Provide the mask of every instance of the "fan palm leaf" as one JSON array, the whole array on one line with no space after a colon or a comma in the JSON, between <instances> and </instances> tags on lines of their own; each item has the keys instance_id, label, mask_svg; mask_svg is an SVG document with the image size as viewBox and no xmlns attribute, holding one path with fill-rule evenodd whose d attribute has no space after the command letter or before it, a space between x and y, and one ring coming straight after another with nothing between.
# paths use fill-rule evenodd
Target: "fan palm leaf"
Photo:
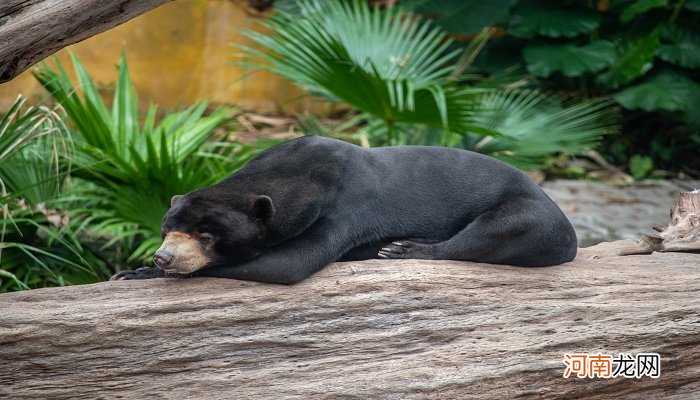
<instances>
[{"instance_id":1,"label":"fan palm leaf","mask_svg":"<svg viewBox=\"0 0 700 400\"><path fill-rule=\"evenodd\" d=\"M463 147L488 154L524 169L536 168L545 164L552 154L563 151L574 154L583 152L596 146L601 136L613 132L617 129L617 116L609 101L603 100L580 102L563 102L556 98L535 91L519 90L495 92L483 95L479 99L479 108L475 110L474 119L476 124L486 129L499 133L500 135L484 137L472 132L466 132Z\"/></svg>"},{"instance_id":2,"label":"fan palm leaf","mask_svg":"<svg viewBox=\"0 0 700 400\"><path fill-rule=\"evenodd\" d=\"M301 16L290 14L282 11L262 23L278 35L269 35L248 31L247 35L268 51L244 47L244 57L253 56L265 62L249 62L243 64L268 70L292 80L313 93L332 99L348 103L361 110L390 123L400 122L421 123L442 127L465 128L470 127L469 114L464 112L470 107L472 97L478 90L454 85L450 76L454 69L450 65L457 60L460 52L448 50L452 41L438 28L411 15L403 15L399 9L382 10L368 7L365 2L304 1L300 3Z\"/></svg>"}]
</instances>

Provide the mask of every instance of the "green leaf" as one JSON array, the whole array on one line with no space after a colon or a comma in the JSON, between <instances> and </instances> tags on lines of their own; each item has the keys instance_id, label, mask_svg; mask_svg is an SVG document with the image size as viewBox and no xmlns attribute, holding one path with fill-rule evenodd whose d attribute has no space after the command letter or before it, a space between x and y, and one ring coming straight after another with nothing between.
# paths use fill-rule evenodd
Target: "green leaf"
<instances>
[{"instance_id":1,"label":"green leaf","mask_svg":"<svg viewBox=\"0 0 700 400\"><path fill-rule=\"evenodd\" d=\"M443 31L416 17L408 15L397 9L385 10L370 8L363 2L353 2L349 5L339 1L300 1L301 16L294 16L281 11L262 23L276 35L247 32L248 36L264 48L266 52L243 47L246 57L254 57L258 60L244 65L268 70L287 78L313 93L335 100L340 100L391 124L398 122L418 122L441 127L449 125L456 127L468 125L468 102L474 90L457 86L450 76L459 51L448 51L450 41Z\"/></svg>"},{"instance_id":2,"label":"green leaf","mask_svg":"<svg viewBox=\"0 0 700 400\"><path fill-rule=\"evenodd\" d=\"M17 147L22 145L17 141L24 135L31 134L29 129L32 125L31 121L39 111L35 108L31 108L22 115L20 112L26 101L20 94L8 112L4 114L0 120L0 162L15 151Z\"/></svg>"},{"instance_id":3,"label":"green leaf","mask_svg":"<svg viewBox=\"0 0 700 400\"><path fill-rule=\"evenodd\" d=\"M577 77L586 73L599 71L613 63L615 59L615 46L610 42L601 40L582 46L568 45L532 44L525 47L523 54L529 72L536 76L546 78L555 72L559 72L568 77Z\"/></svg>"},{"instance_id":4,"label":"green leaf","mask_svg":"<svg viewBox=\"0 0 700 400\"><path fill-rule=\"evenodd\" d=\"M138 101L134 87L131 81L125 52L123 52L118 65L118 76L113 99L112 110L112 121L113 125L112 129L115 134L116 143L114 145L116 149L116 153L123 156L126 155L128 145L138 141L139 131L139 122Z\"/></svg>"},{"instance_id":5,"label":"green leaf","mask_svg":"<svg viewBox=\"0 0 700 400\"><path fill-rule=\"evenodd\" d=\"M686 109L686 107L696 107L690 102L693 91L700 91L700 85L685 77L679 74L664 72L654 76L644 82L625 89L613 95L614 100L627 109L642 109L648 111L681 111Z\"/></svg>"},{"instance_id":6,"label":"green leaf","mask_svg":"<svg viewBox=\"0 0 700 400\"><path fill-rule=\"evenodd\" d=\"M685 8L687 8L689 10L696 12L700 12L700 0L687 0L685 4Z\"/></svg>"},{"instance_id":7,"label":"green leaf","mask_svg":"<svg viewBox=\"0 0 700 400\"><path fill-rule=\"evenodd\" d=\"M82 251L75 232L52 224L63 224L65 213L54 209L59 196L65 193L70 157L72 153L71 137L60 115L45 106L23 108L25 101L20 96L7 114L0 119L0 222L0 291L25 289L46 286L47 284L62 285L79 277L94 283L94 273L82 256L88 252ZM51 222L48 215L60 220Z\"/></svg>"},{"instance_id":8,"label":"green leaf","mask_svg":"<svg viewBox=\"0 0 700 400\"><path fill-rule=\"evenodd\" d=\"M597 81L600 85L616 88L626 84L643 75L651 69L653 65L654 55L660 44L659 36L657 32L652 32L651 34L638 38L630 40L623 40L617 47L617 55L615 60L608 71L598 76Z\"/></svg>"},{"instance_id":9,"label":"green leaf","mask_svg":"<svg viewBox=\"0 0 700 400\"><path fill-rule=\"evenodd\" d=\"M139 115L137 94L130 78L126 57L123 53L119 64L111 110L105 104L92 79L75 56L73 62L82 92L69 78L59 63L55 69L43 63L36 74L40 82L66 111L75 130L76 149L71 174L78 183L72 192L77 209L73 210L72 219L91 222L90 235L108 243L107 247L114 246L131 259L142 257L155 249L151 237L159 238L161 220L169 205L171 195L186 193L221 180L239 167L239 150L246 158L245 151L230 142L214 145L210 142L213 130L225 122L231 110L219 109L205 115L207 104L202 102L181 110L168 113L158 122L155 105L150 107L141 125ZM152 244L147 248L136 242Z\"/></svg>"},{"instance_id":10,"label":"green leaf","mask_svg":"<svg viewBox=\"0 0 700 400\"><path fill-rule=\"evenodd\" d=\"M668 0L638 0L623 9L620 18L621 21L626 23L630 21L640 14L648 11L655 8L664 8L668 7Z\"/></svg>"},{"instance_id":11,"label":"green leaf","mask_svg":"<svg viewBox=\"0 0 700 400\"><path fill-rule=\"evenodd\" d=\"M562 37L571 38L582 34L589 33L598 28L600 21L599 14L589 9L573 8L566 8L555 6L548 2L539 0L525 0L518 3L511 14L511 19L507 31L514 36L524 38L532 38L536 35L540 35L557 38Z\"/></svg>"},{"instance_id":12,"label":"green leaf","mask_svg":"<svg viewBox=\"0 0 700 400\"><path fill-rule=\"evenodd\" d=\"M680 27L676 25L664 25L660 32L661 38L670 43L661 45L657 50L656 54L662 59L668 62L682 67L691 68L700 68L700 37L697 33Z\"/></svg>"},{"instance_id":13,"label":"green leaf","mask_svg":"<svg viewBox=\"0 0 700 400\"><path fill-rule=\"evenodd\" d=\"M686 102L685 113L685 119L688 124L698 133L700 133L700 107L697 106L700 104L700 84L693 81L690 85L691 87L688 101Z\"/></svg>"},{"instance_id":14,"label":"green leaf","mask_svg":"<svg viewBox=\"0 0 700 400\"><path fill-rule=\"evenodd\" d=\"M586 101L562 104L558 99L538 92L514 90L480 95L478 108L475 113L474 124L501 134L469 142L468 149L484 153L521 168L540 168L557 153L562 152L577 154L595 147L601 136L617 130L617 114L607 101Z\"/></svg>"},{"instance_id":15,"label":"green leaf","mask_svg":"<svg viewBox=\"0 0 700 400\"><path fill-rule=\"evenodd\" d=\"M465 35L476 32L489 25L506 17L511 7L515 4L517 0L496 1L492 2L479 0L410 0L399 2L402 7L409 9L430 19L442 27L448 32Z\"/></svg>"},{"instance_id":16,"label":"green leaf","mask_svg":"<svg viewBox=\"0 0 700 400\"><path fill-rule=\"evenodd\" d=\"M69 165L60 161L60 156L70 156L72 150L70 134L59 115L45 107L33 107L23 110L25 101L20 95L9 112L0 118L0 199L7 192L17 199L21 198L32 206L54 199L61 191Z\"/></svg>"},{"instance_id":17,"label":"green leaf","mask_svg":"<svg viewBox=\"0 0 700 400\"><path fill-rule=\"evenodd\" d=\"M629 168L631 173L636 180L640 180L648 176L652 172L653 168L653 161L651 157L647 156L643 156L636 154L631 157L629 164Z\"/></svg>"},{"instance_id":18,"label":"green leaf","mask_svg":"<svg viewBox=\"0 0 700 400\"><path fill-rule=\"evenodd\" d=\"M592 147L600 136L616 127L609 117L613 113L607 103L604 107L598 102L561 105L554 98L539 93L470 88L453 77L455 56L446 50L444 33L415 17L395 10L369 9L365 2L354 2L349 6L337 1L301 1L301 15L295 16L280 12L267 21L266 26L276 35L247 34L266 50L244 49L247 54L263 60L247 65L270 70L291 80L315 93L350 104L362 113L367 124L361 128L375 144L399 144L423 140L427 143L451 146L471 146L469 137L480 136L482 146L470 147L502 158L516 165L541 165L548 156L559 151L575 152ZM485 146L486 141L499 146Z\"/></svg>"}]
</instances>

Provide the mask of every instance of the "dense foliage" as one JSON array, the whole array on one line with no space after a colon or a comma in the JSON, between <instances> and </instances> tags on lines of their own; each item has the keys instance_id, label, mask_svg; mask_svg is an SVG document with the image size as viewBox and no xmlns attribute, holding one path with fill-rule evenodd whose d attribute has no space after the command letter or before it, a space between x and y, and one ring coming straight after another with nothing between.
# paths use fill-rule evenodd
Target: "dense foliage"
<instances>
[{"instance_id":1,"label":"dense foliage","mask_svg":"<svg viewBox=\"0 0 700 400\"><path fill-rule=\"evenodd\" d=\"M3 209L0 230L0 291L103 280L118 268L142 266L160 243L160 222L169 205L170 197L219 181L241 166L256 153L255 149L226 141L214 134L215 129L229 120L231 110L217 109L206 113L207 105L202 103L158 117L157 107L151 106L145 116L139 115L137 95L129 76L126 58L121 57L111 109L107 107L91 78L77 59L72 59L78 81L75 85L59 62L55 68L43 63L34 74L60 106L61 115L41 105L22 111L24 100L20 99L0 122L0 171Z\"/></svg>"},{"instance_id":2,"label":"dense foliage","mask_svg":"<svg viewBox=\"0 0 700 400\"><path fill-rule=\"evenodd\" d=\"M206 102L166 115L156 124L157 108L152 105L141 123L137 95L129 77L126 59L122 57L118 67L118 72L111 110L107 108L90 77L77 59L73 60L81 93L77 89L59 63L55 70L44 63L34 75L66 112L70 121L76 150L72 160L73 166L71 174L75 179L73 194L83 207L72 209L97 234L110 239L107 246L117 243L127 244L126 253L134 260L150 255L158 246L160 239L160 221L168 208L171 197L210 184L227 175L234 169L233 160L244 161L233 156L237 148L230 143L210 141L212 131L226 120L229 110L218 109L205 116ZM124 239L138 239L134 244Z\"/></svg>"},{"instance_id":3,"label":"dense foliage","mask_svg":"<svg viewBox=\"0 0 700 400\"><path fill-rule=\"evenodd\" d=\"M428 17L454 35L469 35L488 25L498 27L498 35L486 45L476 63L482 72L493 74L515 65L523 66L541 88L585 96L608 96L623 109L622 134L606 136L604 147L607 156L616 163L630 162L631 169L639 178L644 176L643 171L651 171L651 164L678 170L684 167L700 171L700 159L694 156L700 151L700 7L699 0L599 0L595 1L507 0L500 2L484 2L472 0L402 0L400 4Z\"/></svg>"},{"instance_id":4,"label":"dense foliage","mask_svg":"<svg viewBox=\"0 0 700 400\"><path fill-rule=\"evenodd\" d=\"M73 152L69 132L62 119L55 111L45 107L25 107L26 101L20 97L9 111L0 120L0 247L0 292L10 288L21 289L46 285L62 285L68 280L79 283L94 273L88 262L90 255L83 253L75 232L65 227L66 221L58 210L60 197L67 191L67 175L70 165L63 161Z\"/></svg>"},{"instance_id":5,"label":"dense foliage","mask_svg":"<svg viewBox=\"0 0 700 400\"><path fill-rule=\"evenodd\" d=\"M565 100L534 91L515 88L512 81L474 81L463 73L488 38L487 32L481 34L466 48L456 48L443 30L399 8L385 9L369 7L366 2L318 1L298 1L293 11L279 11L263 23L274 35L247 32L249 36L265 50L244 48L246 56L253 59L247 64L266 69L292 80L312 93L351 105L359 111L365 124L364 130L375 145L398 144L424 144L462 147L486 153L521 167L540 167L559 152L577 153L594 146L601 135L615 130L614 114L607 103L599 101Z\"/></svg>"}]
</instances>

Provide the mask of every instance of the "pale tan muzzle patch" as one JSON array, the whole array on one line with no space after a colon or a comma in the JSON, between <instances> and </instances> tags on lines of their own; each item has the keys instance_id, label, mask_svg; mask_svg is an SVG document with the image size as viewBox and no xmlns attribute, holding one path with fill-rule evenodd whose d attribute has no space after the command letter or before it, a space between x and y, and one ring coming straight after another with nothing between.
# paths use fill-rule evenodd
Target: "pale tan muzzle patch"
<instances>
[{"instance_id":1,"label":"pale tan muzzle patch","mask_svg":"<svg viewBox=\"0 0 700 400\"><path fill-rule=\"evenodd\" d=\"M160 248L169 251L175 256L166 269L167 272L174 272L182 274L188 274L196 271L206 266L211 261L205 253L205 250L197 239L188 234L180 232L171 232L166 235L163 243Z\"/></svg>"}]
</instances>

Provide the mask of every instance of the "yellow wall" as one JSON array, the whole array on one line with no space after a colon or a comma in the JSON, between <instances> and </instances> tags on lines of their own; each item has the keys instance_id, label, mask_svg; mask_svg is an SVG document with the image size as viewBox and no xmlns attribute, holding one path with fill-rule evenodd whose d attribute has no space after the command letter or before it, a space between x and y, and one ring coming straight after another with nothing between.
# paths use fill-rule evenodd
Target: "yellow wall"
<instances>
[{"instance_id":1,"label":"yellow wall","mask_svg":"<svg viewBox=\"0 0 700 400\"><path fill-rule=\"evenodd\" d=\"M245 108L264 113L299 113L308 111L317 114L331 111L331 106L307 96L289 82L266 72L254 72L226 64L234 60L237 50L231 47L232 43L250 45L250 41L240 33L242 29L260 30L259 17L248 12L240 2L228 0L176 0L101 34L57 52L58 57L68 70L69 65L68 51L75 52L96 81L105 86L111 85L116 75L116 65L122 49L126 47L132 78L144 107L152 101L165 108L190 104L199 99L239 105ZM7 110L19 93L34 100L47 97L28 71L9 82L0 85L0 110Z\"/></svg>"}]
</instances>

